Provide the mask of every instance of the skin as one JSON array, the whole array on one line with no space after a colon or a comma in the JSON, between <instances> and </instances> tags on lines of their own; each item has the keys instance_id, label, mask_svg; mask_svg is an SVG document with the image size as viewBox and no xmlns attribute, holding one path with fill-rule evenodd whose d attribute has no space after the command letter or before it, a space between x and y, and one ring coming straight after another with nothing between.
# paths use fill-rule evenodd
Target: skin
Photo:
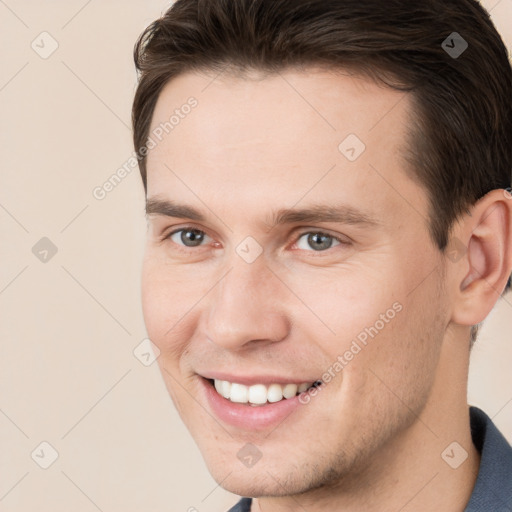
<instances>
[{"instance_id":1,"label":"skin","mask_svg":"<svg viewBox=\"0 0 512 512\"><path fill-rule=\"evenodd\" d=\"M158 361L167 388L181 416L196 441L214 478L234 494L257 497L252 510L268 512L341 510L346 511L463 511L470 497L478 470L479 456L471 441L466 393L470 326L484 320L498 298L511 271L511 202L501 190L489 193L455 224L452 235L468 249L453 261L437 250L428 231L428 196L421 184L412 180L404 154L411 112L411 97L348 74L311 69L270 76L237 77L230 74L188 73L171 80L160 94L152 121L152 131L193 95L199 105L148 153L148 199L171 200L199 209L206 219L199 221L155 213L148 215L148 233L142 280L143 311L149 336L161 352ZM402 308L330 382L273 430L238 429L215 418L202 392L199 375L210 370L247 375L284 375L294 382L319 380L358 335L399 302ZM278 209L345 204L374 219L376 224L325 221L271 225L270 215ZM338 146L352 132L363 141L367 149L352 163L339 151ZM248 235L256 239L264 252L249 264L235 250ZM469 457L455 470L440 455L454 440ZM236 453L248 443L256 444L263 457L251 468L242 465ZM188 227L206 233L202 245L188 248L174 232ZM322 252L309 245L307 234L318 232L340 238Z\"/></svg>"}]
</instances>

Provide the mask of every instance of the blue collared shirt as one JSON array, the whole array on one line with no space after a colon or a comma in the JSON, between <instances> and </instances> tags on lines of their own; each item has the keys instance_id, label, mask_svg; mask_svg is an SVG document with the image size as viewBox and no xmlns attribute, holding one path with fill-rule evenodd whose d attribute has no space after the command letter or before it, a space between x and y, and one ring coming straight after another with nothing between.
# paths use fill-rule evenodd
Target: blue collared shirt
<instances>
[{"instance_id":1,"label":"blue collared shirt","mask_svg":"<svg viewBox=\"0 0 512 512\"><path fill-rule=\"evenodd\" d=\"M470 420L471 432L474 445L481 454L481 458L478 476L469 502L464 512L512 512L512 448L487 415L477 407L470 407ZM244 498L227 512L250 512L252 499Z\"/></svg>"},{"instance_id":2,"label":"blue collared shirt","mask_svg":"<svg viewBox=\"0 0 512 512\"><path fill-rule=\"evenodd\" d=\"M486 414L476 407L471 407L470 411L471 419L471 430L473 442L481 455L481 459L478 476L470 501L464 512L512 512L512 448L505 438Z\"/></svg>"}]
</instances>

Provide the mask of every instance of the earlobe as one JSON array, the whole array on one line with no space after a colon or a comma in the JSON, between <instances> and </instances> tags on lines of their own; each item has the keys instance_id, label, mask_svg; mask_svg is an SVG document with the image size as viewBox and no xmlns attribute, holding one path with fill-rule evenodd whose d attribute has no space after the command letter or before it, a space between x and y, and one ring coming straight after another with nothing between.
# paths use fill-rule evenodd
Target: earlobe
<instances>
[{"instance_id":1,"label":"earlobe","mask_svg":"<svg viewBox=\"0 0 512 512\"><path fill-rule=\"evenodd\" d=\"M465 271L459 282L457 296L454 306L453 322L464 325L474 325L483 321L490 312L504 290L512 271L512 200L507 197L502 190L493 190L481 199L473 209L472 216L467 218L463 225L459 236L467 241L467 251L458 266L464 265Z\"/></svg>"}]
</instances>

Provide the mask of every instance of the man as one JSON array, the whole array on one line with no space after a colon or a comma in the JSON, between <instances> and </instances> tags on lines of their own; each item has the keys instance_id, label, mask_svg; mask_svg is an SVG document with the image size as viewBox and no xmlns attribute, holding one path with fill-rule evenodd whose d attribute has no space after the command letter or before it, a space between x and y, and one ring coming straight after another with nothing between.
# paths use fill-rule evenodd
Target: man
<instances>
[{"instance_id":1,"label":"man","mask_svg":"<svg viewBox=\"0 0 512 512\"><path fill-rule=\"evenodd\" d=\"M178 0L139 40L134 53L140 78L133 109L134 139L147 196L148 236L142 283L144 316L149 336L160 351L159 364L170 395L218 484L243 498L232 511L472 511L512 511L512 449L484 412L467 405L466 392L470 349L479 327L506 288L512 268L512 74L505 47L483 8L472 0L428 0L423 2L355 0Z\"/></svg>"}]
</instances>

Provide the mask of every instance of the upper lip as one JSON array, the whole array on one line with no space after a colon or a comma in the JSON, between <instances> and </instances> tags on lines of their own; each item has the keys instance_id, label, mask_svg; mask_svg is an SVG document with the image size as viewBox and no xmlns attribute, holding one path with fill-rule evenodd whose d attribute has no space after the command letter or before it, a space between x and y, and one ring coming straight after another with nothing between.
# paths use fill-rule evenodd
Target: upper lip
<instances>
[{"instance_id":1,"label":"upper lip","mask_svg":"<svg viewBox=\"0 0 512 512\"><path fill-rule=\"evenodd\" d=\"M241 375L235 375L219 371L206 371L199 374L202 378L209 379L221 380L245 385L249 386L257 384L263 384L267 385L274 384L279 384L283 385L291 383L296 384L315 382L319 378L312 378L310 379L302 377L283 377L282 374L278 376L274 376L266 374L252 375L247 374Z\"/></svg>"}]
</instances>

